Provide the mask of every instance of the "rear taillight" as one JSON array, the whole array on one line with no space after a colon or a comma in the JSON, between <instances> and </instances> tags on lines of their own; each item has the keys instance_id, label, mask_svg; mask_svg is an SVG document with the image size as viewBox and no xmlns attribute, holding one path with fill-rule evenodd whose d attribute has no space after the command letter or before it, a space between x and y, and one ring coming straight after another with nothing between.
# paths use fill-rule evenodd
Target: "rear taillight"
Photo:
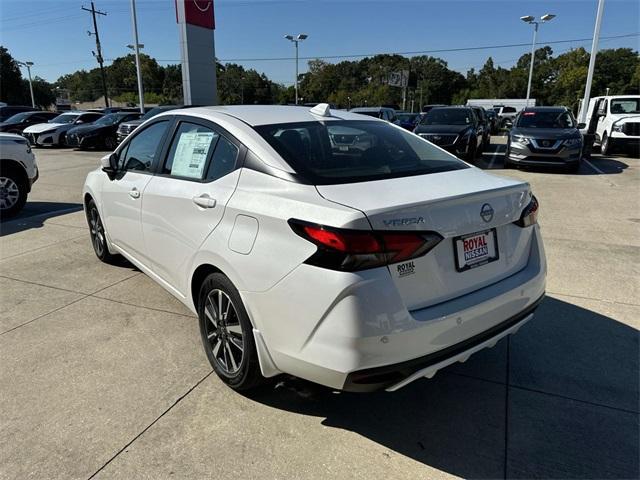
<instances>
[{"instance_id":1,"label":"rear taillight","mask_svg":"<svg viewBox=\"0 0 640 480\"><path fill-rule=\"evenodd\" d=\"M521 215L520 219L514 223L521 227L527 227L537 223L537 220L539 208L539 204L536 197L532 195L530 203L526 206Z\"/></svg>"},{"instance_id":2,"label":"rear taillight","mask_svg":"<svg viewBox=\"0 0 640 480\"><path fill-rule=\"evenodd\" d=\"M341 229L290 219L289 223L294 232L317 246L317 250L305 263L334 270L353 271L368 269L397 263L422 256L432 249L444 238L435 232L394 232Z\"/></svg>"}]
</instances>

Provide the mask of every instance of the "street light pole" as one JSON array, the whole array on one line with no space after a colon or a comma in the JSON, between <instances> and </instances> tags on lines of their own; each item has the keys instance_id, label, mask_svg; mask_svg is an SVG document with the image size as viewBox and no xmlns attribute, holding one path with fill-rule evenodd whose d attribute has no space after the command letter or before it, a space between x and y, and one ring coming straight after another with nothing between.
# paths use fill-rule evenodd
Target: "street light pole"
<instances>
[{"instance_id":1,"label":"street light pole","mask_svg":"<svg viewBox=\"0 0 640 480\"><path fill-rule=\"evenodd\" d=\"M531 53L529 74L528 79L528 83L526 97L526 105L528 108L530 98L532 82L533 70L534 66L535 48L537 35L539 24L538 22L534 22L534 28L532 46Z\"/></svg>"},{"instance_id":2,"label":"street light pole","mask_svg":"<svg viewBox=\"0 0 640 480\"><path fill-rule=\"evenodd\" d=\"M34 65L34 63L29 61L25 62L17 62L18 64L26 67L28 72L28 76L30 92L32 107L35 108L35 102L31 76L30 67Z\"/></svg>"},{"instance_id":3,"label":"street light pole","mask_svg":"<svg viewBox=\"0 0 640 480\"><path fill-rule=\"evenodd\" d=\"M556 17L552 14L546 14L540 17L540 21L536 21L534 16L524 16L519 18L526 23L533 24L534 28L532 45L530 63L528 82L526 98L526 107L528 107L531 93L533 71L534 65L535 51L537 35L538 29L540 24L545 23Z\"/></svg>"},{"instance_id":4,"label":"street light pole","mask_svg":"<svg viewBox=\"0 0 640 480\"><path fill-rule=\"evenodd\" d=\"M139 105L140 113L144 115L144 96L141 72L140 59L139 51L140 45L138 40L137 19L136 11L135 0L131 0L132 23L134 38L134 47L136 63L137 77L138 88L139 98Z\"/></svg>"},{"instance_id":5,"label":"street light pole","mask_svg":"<svg viewBox=\"0 0 640 480\"><path fill-rule=\"evenodd\" d=\"M599 0L597 9L596 18L589 63L587 78L585 88L584 96L579 117L579 123L586 123L586 118L588 111L588 106L590 99L590 94L591 90L596 58L598 47L600 31L604 8L604 0ZM607 96L609 90L607 87Z\"/></svg>"},{"instance_id":6,"label":"street light pole","mask_svg":"<svg viewBox=\"0 0 640 480\"><path fill-rule=\"evenodd\" d=\"M299 42L305 40L309 36L305 34L298 34L297 36L289 35L285 35L284 38L292 41L295 45L295 103L297 106L298 102L298 76L299 78L298 69L298 46Z\"/></svg>"}]
</instances>

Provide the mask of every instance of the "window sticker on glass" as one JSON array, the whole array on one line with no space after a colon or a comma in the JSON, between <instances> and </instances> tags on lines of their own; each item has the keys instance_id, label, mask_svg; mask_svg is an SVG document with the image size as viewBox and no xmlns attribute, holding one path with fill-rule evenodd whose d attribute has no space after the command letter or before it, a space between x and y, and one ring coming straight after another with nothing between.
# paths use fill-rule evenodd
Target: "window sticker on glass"
<instances>
[{"instance_id":1,"label":"window sticker on glass","mask_svg":"<svg viewBox=\"0 0 640 480\"><path fill-rule=\"evenodd\" d=\"M187 132L181 134L176 149L171 170L171 175L193 178L202 178L205 165L209 150L214 136L214 132Z\"/></svg>"}]
</instances>

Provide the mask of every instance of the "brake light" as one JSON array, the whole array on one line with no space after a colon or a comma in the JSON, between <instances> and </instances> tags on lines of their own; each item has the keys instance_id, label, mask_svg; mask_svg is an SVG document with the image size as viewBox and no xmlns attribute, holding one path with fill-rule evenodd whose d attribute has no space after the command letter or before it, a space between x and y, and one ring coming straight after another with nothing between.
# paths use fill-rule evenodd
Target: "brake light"
<instances>
[{"instance_id":1,"label":"brake light","mask_svg":"<svg viewBox=\"0 0 640 480\"><path fill-rule=\"evenodd\" d=\"M537 223L537 219L539 210L539 203L536 197L532 195L530 203L526 206L521 215L520 219L514 223L519 226L524 228L533 225Z\"/></svg>"},{"instance_id":2,"label":"brake light","mask_svg":"<svg viewBox=\"0 0 640 480\"><path fill-rule=\"evenodd\" d=\"M435 232L396 232L355 230L334 228L293 219L289 223L294 232L317 246L317 250L305 263L325 268L346 271L354 271L368 269L396 263L419 257L426 254L444 238Z\"/></svg>"}]
</instances>

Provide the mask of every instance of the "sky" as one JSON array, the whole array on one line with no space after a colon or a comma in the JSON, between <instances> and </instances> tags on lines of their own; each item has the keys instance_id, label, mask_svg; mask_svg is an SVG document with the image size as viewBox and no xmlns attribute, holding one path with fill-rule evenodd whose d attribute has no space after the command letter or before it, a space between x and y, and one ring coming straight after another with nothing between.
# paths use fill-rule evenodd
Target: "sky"
<instances>
[{"instance_id":1,"label":"sky","mask_svg":"<svg viewBox=\"0 0 640 480\"><path fill-rule=\"evenodd\" d=\"M531 43L533 27L520 21L520 16L554 13L556 18L540 27L538 42L592 38L597 0L559 0L554 1L516 0L493 1L483 0L214 0L216 21L215 40L216 55L222 62L232 61L265 73L271 80L287 85L292 84L294 75L293 44L282 37L286 34L306 33L310 37L300 44L300 57L316 57L423 51ZM34 62L31 73L50 81L75 70L95 68L97 64L91 53L95 48L95 40L86 33L92 29L91 15L80 8L91 4L84 0L0 0L0 42L17 60ZM145 44L144 53L156 58L161 64L178 63L180 59L174 0L136 0L139 42ZM108 13L97 20L105 59L113 59L130 53L125 45L133 43L130 0L94 0L97 9ZM490 55L497 65L508 68L523 54L530 50L530 46L430 53L446 60L451 68L464 73L471 68L479 69ZM640 33L640 3L636 0L606 0L601 37L617 36ZM601 39L600 48L630 47L640 51L640 35L625 38ZM582 46L590 50L590 39L552 45L553 50L557 54ZM305 72L307 59L300 60L300 71ZM253 60L284 57L284 60Z\"/></svg>"}]
</instances>

